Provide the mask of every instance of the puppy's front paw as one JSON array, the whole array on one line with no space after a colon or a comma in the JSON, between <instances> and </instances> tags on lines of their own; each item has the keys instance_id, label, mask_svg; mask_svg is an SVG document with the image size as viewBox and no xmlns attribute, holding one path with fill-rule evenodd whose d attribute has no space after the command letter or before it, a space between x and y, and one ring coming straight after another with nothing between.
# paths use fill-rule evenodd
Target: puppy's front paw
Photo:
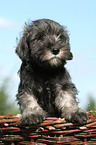
<instances>
[{"instance_id":1,"label":"puppy's front paw","mask_svg":"<svg viewBox=\"0 0 96 145\"><path fill-rule=\"evenodd\" d=\"M34 112L36 113L29 111L31 112L26 112L24 111L21 118L21 123L25 125L39 124L39 123L43 122L44 119L45 121L46 115L44 114L40 114L40 112L38 113L39 112Z\"/></svg>"},{"instance_id":2,"label":"puppy's front paw","mask_svg":"<svg viewBox=\"0 0 96 145\"><path fill-rule=\"evenodd\" d=\"M81 109L76 110L78 111L72 113L71 111L70 115L67 116L66 119L67 120L74 123L78 123L82 124L88 120L89 118L88 113Z\"/></svg>"}]
</instances>

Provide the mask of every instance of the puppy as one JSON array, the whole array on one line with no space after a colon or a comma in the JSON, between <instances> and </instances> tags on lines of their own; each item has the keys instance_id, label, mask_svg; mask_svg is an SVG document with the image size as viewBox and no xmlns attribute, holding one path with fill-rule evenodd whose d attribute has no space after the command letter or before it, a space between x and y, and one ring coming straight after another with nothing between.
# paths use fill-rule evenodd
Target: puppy
<instances>
[{"instance_id":1,"label":"puppy","mask_svg":"<svg viewBox=\"0 0 96 145\"><path fill-rule=\"evenodd\" d=\"M72 53L70 52L70 48L69 39L66 28L62 26L56 22L53 21L48 19L41 19L31 22L30 24L26 24L23 33L22 37L21 37L16 49L16 52L22 61L22 63L19 73L20 71L20 83L18 91L17 98L21 110L22 116L21 120L23 124L37 124L43 121L46 117L51 116L61 117L65 117L67 121L74 122L82 123L86 121L88 118L88 114L83 110L78 107L78 103L76 100L77 90L75 86L71 81L70 75L64 66L65 65L67 60L71 60L72 58Z\"/></svg>"}]
</instances>

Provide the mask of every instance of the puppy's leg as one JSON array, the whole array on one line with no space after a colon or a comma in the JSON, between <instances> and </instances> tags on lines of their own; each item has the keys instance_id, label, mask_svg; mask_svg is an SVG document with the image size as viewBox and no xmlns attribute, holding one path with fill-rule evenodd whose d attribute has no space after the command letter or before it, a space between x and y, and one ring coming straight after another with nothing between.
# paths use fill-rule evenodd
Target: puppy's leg
<instances>
[{"instance_id":1,"label":"puppy's leg","mask_svg":"<svg viewBox=\"0 0 96 145\"><path fill-rule=\"evenodd\" d=\"M22 124L30 124L28 125L32 124L36 124L41 122L46 119L47 114L40 106L37 102L37 101L34 96L35 95L30 95L26 93L26 94L21 95L23 96L17 96L17 97L19 101L21 112L22 113L21 120Z\"/></svg>"},{"instance_id":2,"label":"puppy's leg","mask_svg":"<svg viewBox=\"0 0 96 145\"><path fill-rule=\"evenodd\" d=\"M87 118L89 118L87 113L83 110L79 108L75 99L73 96L74 92L70 91L60 91L60 92L55 100L55 104L58 108L60 112L61 110L61 117L65 117L66 119L67 120L73 122L83 123L85 121L89 119Z\"/></svg>"}]
</instances>

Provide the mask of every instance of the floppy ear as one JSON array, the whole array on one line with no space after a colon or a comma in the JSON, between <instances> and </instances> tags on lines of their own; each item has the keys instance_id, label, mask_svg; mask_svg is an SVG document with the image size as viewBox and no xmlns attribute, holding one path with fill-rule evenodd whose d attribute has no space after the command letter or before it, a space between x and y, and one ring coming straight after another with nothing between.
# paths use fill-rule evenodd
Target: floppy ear
<instances>
[{"instance_id":1,"label":"floppy ear","mask_svg":"<svg viewBox=\"0 0 96 145\"><path fill-rule=\"evenodd\" d=\"M28 58L28 54L29 50L28 45L24 36L20 39L20 40L16 48L16 52L22 61L23 60L27 60Z\"/></svg>"},{"instance_id":2,"label":"floppy ear","mask_svg":"<svg viewBox=\"0 0 96 145\"><path fill-rule=\"evenodd\" d=\"M70 52L68 59L68 60L72 60L73 58L73 54Z\"/></svg>"}]
</instances>

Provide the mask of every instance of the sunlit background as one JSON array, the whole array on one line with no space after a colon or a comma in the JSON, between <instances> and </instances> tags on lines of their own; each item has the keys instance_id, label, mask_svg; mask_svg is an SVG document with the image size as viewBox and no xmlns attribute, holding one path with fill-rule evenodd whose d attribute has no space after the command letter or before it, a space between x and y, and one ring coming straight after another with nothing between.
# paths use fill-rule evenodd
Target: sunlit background
<instances>
[{"instance_id":1,"label":"sunlit background","mask_svg":"<svg viewBox=\"0 0 96 145\"><path fill-rule=\"evenodd\" d=\"M77 87L79 93L78 97L80 102L79 105L80 107L85 108L88 103L88 97L91 96L93 97L95 102L96 102L96 0L47 0L49 1L43 0L11 0L5 1L7 0L3 0L1 1L0 2L0 85L1 87L3 83L6 83L6 78L8 78L7 84L6 87L9 97L7 101L10 105L11 102L14 103L19 83L19 77L17 73L20 67L21 62L19 58L15 53L16 43L16 37L19 37L20 33L24 30L23 29L25 22L29 22L37 19L46 18L54 20L58 22L62 25L68 26L67 27L68 31L70 35L70 43L74 58L72 61L68 61L66 67L69 71L71 75L73 81ZM1 97L0 100L1 102Z\"/></svg>"}]
</instances>

